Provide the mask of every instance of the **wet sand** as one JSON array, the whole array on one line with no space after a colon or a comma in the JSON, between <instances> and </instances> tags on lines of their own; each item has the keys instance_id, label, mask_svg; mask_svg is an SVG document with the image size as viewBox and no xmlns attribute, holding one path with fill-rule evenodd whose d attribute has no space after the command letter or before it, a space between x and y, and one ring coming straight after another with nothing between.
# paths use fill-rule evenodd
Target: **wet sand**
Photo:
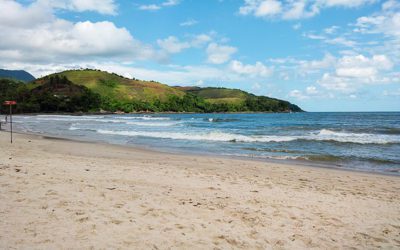
<instances>
[{"instance_id":1,"label":"wet sand","mask_svg":"<svg viewBox=\"0 0 400 250\"><path fill-rule=\"evenodd\" d=\"M162 153L128 147L45 138L40 136L17 134L14 139L14 144L10 145L8 134L0 131L0 249L35 249L73 248L186 249L270 249L310 249L377 248L400 249L400 177L293 165L201 156Z\"/></svg>"}]
</instances>

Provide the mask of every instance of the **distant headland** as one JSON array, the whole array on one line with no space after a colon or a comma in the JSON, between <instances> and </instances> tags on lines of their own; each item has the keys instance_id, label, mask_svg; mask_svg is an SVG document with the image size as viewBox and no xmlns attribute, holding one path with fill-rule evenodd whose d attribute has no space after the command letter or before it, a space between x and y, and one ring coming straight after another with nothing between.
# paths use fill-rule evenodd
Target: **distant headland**
<instances>
[{"instance_id":1,"label":"distant headland","mask_svg":"<svg viewBox=\"0 0 400 250\"><path fill-rule=\"evenodd\" d=\"M201 113L224 112L304 112L301 108L287 101L263 96L259 96L237 89L209 87L187 87L171 86L153 81L143 81L134 78L130 79L116 74L98 70L88 69L62 71L37 79L28 77L29 73L25 71L17 71L22 74L7 74L6 70L0 77L0 102L11 99L18 101L16 112L21 113L64 112L122 112L126 113L133 112L196 112Z\"/></svg>"}]
</instances>

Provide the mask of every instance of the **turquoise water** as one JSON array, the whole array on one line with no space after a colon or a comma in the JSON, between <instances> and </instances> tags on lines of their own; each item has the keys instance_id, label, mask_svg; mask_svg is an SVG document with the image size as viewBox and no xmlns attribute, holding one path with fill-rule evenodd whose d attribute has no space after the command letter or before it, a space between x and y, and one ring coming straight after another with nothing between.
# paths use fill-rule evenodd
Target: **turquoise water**
<instances>
[{"instance_id":1,"label":"turquoise water","mask_svg":"<svg viewBox=\"0 0 400 250\"><path fill-rule=\"evenodd\" d=\"M21 131L41 133L49 135L122 144L138 145L164 151L185 152L277 160L286 160L335 167L394 174L400 174L400 113L296 113L274 114L163 114L141 115L136 114L79 116L57 115L15 116L16 128Z\"/></svg>"}]
</instances>

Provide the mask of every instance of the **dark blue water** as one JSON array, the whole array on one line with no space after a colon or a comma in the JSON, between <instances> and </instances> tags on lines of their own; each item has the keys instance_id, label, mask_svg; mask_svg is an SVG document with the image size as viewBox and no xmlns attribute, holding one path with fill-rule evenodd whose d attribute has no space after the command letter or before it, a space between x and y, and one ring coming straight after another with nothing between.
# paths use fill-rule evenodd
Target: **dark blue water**
<instances>
[{"instance_id":1,"label":"dark blue water","mask_svg":"<svg viewBox=\"0 0 400 250\"><path fill-rule=\"evenodd\" d=\"M16 116L15 120L19 130L44 134L88 140L102 141L112 143L138 145L166 151L188 152L245 157L260 159L293 160L303 163L321 164L326 166L395 174L400 174L400 113L296 113L274 114L167 114L139 115L135 114L123 115L78 116L58 115Z\"/></svg>"}]
</instances>

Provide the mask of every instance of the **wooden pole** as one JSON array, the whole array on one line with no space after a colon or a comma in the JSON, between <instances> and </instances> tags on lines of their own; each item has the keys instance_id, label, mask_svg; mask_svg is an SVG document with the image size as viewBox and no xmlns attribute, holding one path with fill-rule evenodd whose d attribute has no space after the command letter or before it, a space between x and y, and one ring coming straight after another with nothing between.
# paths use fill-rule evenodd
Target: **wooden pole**
<instances>
[{"instance_id":1,"label":"wooden pole","mask_svg":"<svg viewBox=\"0 0 400 250\"><path fill-rule=\"evenodd\" d=\"M12 119L12 105L8 105L10 106L10 133L11 145L13 142L13 134Z\"/></svg>"}]
</instances>

